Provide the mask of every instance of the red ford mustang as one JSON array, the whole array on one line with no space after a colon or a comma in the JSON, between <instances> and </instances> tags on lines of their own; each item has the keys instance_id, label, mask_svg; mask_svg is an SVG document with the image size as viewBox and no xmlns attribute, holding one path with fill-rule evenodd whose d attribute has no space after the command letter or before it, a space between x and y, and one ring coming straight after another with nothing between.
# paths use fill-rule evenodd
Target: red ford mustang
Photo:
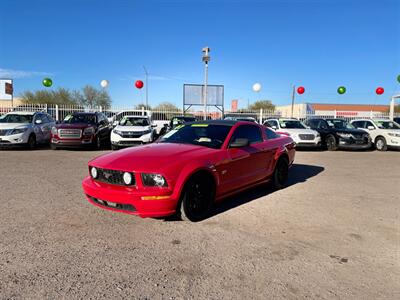
<instances>
[{"instance_id":1,"label":"red ford mustang","mask_svg":"<svg viewBox=\"0 0 400 300\"><path fill-rule=\"evenodd\" d=\"M295 144L290 137L279 135L267 128L251 122L218 120L191 123L179 126L162 137L157 143L126 149L103 155L89 162L89 175L82 183L84 192L91 203L102 208L147 217L161 217L176 214L183 219L198 221L206 217L213 203L245 189L270 181L279 189L283 186L288 176L289 167L293 162L295 154Z\"/></svg>"}]
</instances>

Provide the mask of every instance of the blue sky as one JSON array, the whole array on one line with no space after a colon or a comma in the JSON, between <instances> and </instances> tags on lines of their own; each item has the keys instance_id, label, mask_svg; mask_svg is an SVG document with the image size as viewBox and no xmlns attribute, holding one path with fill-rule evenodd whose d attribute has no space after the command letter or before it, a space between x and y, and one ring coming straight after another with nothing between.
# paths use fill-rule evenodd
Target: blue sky
<instances>
[{"instance_id":1,"label":"blue sky","mask_svg":"<svg viewBox=\"0 0 400 300\"><path fill-rule=\"evenodd\" d=\"M55 88L60 86L74 89L90 84L98 87L101 80L106 79L110 81L109 91L115 105L130 106L144 101L144 90L137 90L133 85L135 80L144 78L142 66L146 66L150 74L149 89L150 104L169 101L182 106L182 84L187 83L203 83L203 65L201 61L201 48L207 45L211 48L211 60L209 70L209 84L225 84L225 102L228 107L231 99L238 99L241 107L258 99L270 99L277 105L290 103L291 84L302 85L306 90L305 94L296 97L298 102L326 102L387 104L391 95L400 89L396 78L400 72L400 2L395 0L266 0L262 1L252 0L148 0L144 1L100 0L0 0L0 78L14 77L16 94L29 89L42 89L41 81L45 76L53 78ZM339 85L347 86L347 94L340 96L335 92ZM260 82L263 87L260 93L254 93L251 88L255 82ZM374 90L379 86L385 87L385 95L377 96Z\"/></svg>"}]
</instances>

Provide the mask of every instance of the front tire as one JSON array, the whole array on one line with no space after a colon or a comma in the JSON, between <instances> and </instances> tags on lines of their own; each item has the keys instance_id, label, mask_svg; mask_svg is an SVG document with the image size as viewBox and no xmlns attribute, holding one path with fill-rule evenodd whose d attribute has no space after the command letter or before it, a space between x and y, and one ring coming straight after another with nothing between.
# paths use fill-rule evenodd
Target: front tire
<instances>
[{"instance_id":1,"label":"front tire","mask_svg":"<svg viewBox=\"0 0 400 300\"><path fill-rule=\"evenodd\" d=\"M202 220L206 218L210 212L213 203L215 199L215 186L213 180L206 175L202 174L198 174L193 177L186 183L180 203L178 209L179 216L181 220L188 221L197 222Z\"/></svg>"},{"instance_id":2,"label":"front tire","mask_svg":"<svg viewBox=\"0 0 400 300\"><path fill-rule=\"evenodd\" d=\"M281 159L280 157L275 167L274 173L273 176L273 185L274 189L278 190L283 188L284 187L286 183L288 178L289 166L288 162L286 158L282 157Z\"/></svg>"},{"instance_id":3,"label":"front tire","mask_svg":"<svg viewBox=\"0 0 400 300\"><path fill-rule=\"evenodd\" d=\"M93 147L95 150L99 150L101 147L101 141L98 135L97 135L94 141L93 142Z\"/></svg>"},{"instance_id":4,"label":"front tire","mask_svg":"<svg viewBox=\"0 0 400 300\"><path fill-rule=\"evenodd\" d=\"M378 151L387 151L387 146L386 139L383 137L379 137L377 138L376 138L375 142L375 146Z\"/></svg>"},{"instance_id":5,"label":"front tire","mask_svg":"<svg viewBox=\"0 0 400 300\"><path fill-rule=\"evenodd\" d=\"M55 144L51 143L50 146L51 149L54 150L58 150L58 148Z\"/></svg>"},{"instance_id":6,"label":"front tire","mask_svg":"<svg viewBox=\"0 0 400 300\"><path fill-rule=\"evenodd\" d=\"M111 148L113 151L118 150L119 150L119 147L117 145L113 145L112 143Z\"/></svg>"},{"instance_id":7,"label":"front tire","mask_svg":"<svg viewBox=\"0 0 400 300\"><path fill-rule=\"evenodd\" d=\"M28 139L28 148L31 149L35 149L36 145L36 136L33 134L31 134Z\"/></svg>"},{"instance_id":8,"label":"front tire","mask_svg":"<svg viewBox=\"0 0 400 300\"><path fill-rule=\"evenodd\" d=\"M328 135L326 138L326 142L327 150L330 151L336 151L338 147L337 146L335 137L331 135Z\"/></svg>"}]
</instances>

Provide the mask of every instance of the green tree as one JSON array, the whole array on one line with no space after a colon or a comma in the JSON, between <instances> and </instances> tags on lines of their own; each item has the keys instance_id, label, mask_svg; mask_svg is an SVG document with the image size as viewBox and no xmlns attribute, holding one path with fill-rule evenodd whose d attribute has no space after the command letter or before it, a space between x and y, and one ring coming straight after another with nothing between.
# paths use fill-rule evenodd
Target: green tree
<instances>
[{"instance_id":1,"label":"green tree","mask_svg":"<svg viewBox=\"0 0 400 300\"><path fill-rule=\"evenodd\" d=\"M141 103L134 106L136 107L133 107L137 110L141 110L143 108L146 110L151 110L151 106L149 105L146 106L146 104Z\"/></svg>"},{"instance_id":2,"label":"green tree","mask_svg":"<svg viewBox=\"0 0 400 300\"><path fill-rule=\"evenodd\" d=\"M76 102L77 102L81 105L89 107L98 107L100 106L105 109L109 108L111 105L111 99L107 91L103 90L99 90L90 85L86 85L82 90L82 92L76 91L73 92L74 97Z\"/></svg>"},{"instance_id":3,"label":"green tree","mask_svg":"<svg viewBox=\"0 0 400 300\"><path fill-rule=\"evenodd\" d=\"M63 88L59 88L56 90L40 90L32 92L33 91L26 91L21 94L21 97L24 104L47 104L70 105L76 105L77 102L70 90Z\"/></svg>"},{"instance_id":4,"label":"green tree","mask_svg":"<svg viewBox=\"0 0 400 300\"><path fill-rule=\"evenodd\" d=\"M154 110L159 111L167 111L176 112L181 110L177 107L177 106L172 103L168 102L163 102L154 107Z\"/></svg>"},{"instance_id":5,"label":"green tree","mask_svg":"<svg viewBox=\"0 0 400 300\"><path fill-rule=\"evenodd\" d=\"M274 111L275 109L275 105L270 101L272 100L258 100L249 106L249 109L252 110L258 110L262 109L265 110Z\"/></svg>"}]
</instances>

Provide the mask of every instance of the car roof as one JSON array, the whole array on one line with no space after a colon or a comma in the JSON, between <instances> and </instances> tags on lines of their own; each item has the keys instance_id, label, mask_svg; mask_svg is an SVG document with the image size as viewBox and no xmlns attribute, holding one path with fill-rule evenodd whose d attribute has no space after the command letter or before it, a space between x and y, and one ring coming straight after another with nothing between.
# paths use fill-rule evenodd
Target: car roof
<instances>
[{"instance_id":1,"label":"car roof","mask_svg":"<svg viewBox=\"0 0 400 300\"><path fill-rule=\"evenodd\" d=\"M203 124L216 125L220 125L233 126L239 123L248 124L254 124L254 122L243 121L231 120L203 120L205 121L201 121L191 122L187 124Z\"/></svg>"},{"instance_id":2,"label":"car roof","mask_svg":"<svg viewBox=\"0 0 400 300\"><path fill-rule=\"evenodd\" d=\"M123 117L136 118L145 118L149 119L151 117L149 116L143 116L131 115L127 115Z\"/></svg>"},{"instance_id":3,"label":"car roof","mask_svg":"<svg viewBox=\"0 0 400 300\"><path fill-rule=\"evenodd\" d=\"M39 112L37 111L34 112L30 111L12 111L8 113L10 114L25 115L34 115L36 113L45 113L40 111Z\"/></svg>"},{"instance_id":4,"label":"car roof","mask_svg":"<svg viewBox=\"0 0 400 300\"><path fill-rule=\"evenodd\" d=\"M75 115L79 115L77 114L82 115L95 115L99 112L74 112L71 114Z\"/></svg>"}]
</instances>

